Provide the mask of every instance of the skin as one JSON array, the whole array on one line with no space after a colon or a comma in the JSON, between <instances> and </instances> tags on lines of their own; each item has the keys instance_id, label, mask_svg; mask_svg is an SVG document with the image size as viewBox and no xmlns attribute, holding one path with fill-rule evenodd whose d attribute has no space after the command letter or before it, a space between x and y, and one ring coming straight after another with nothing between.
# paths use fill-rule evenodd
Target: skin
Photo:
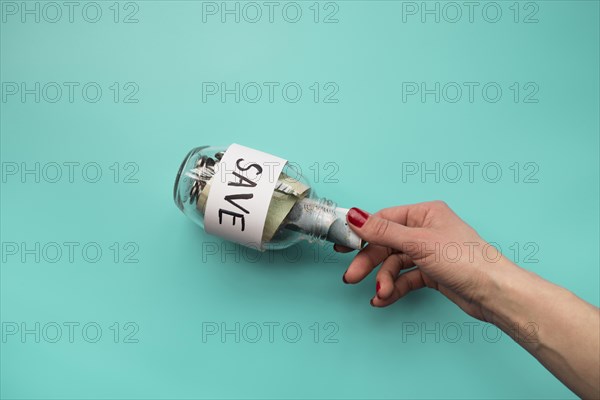
<instances>
[{"instance_id":1,"label":"skin","mask_svg":"<svg viewBox=\"0 0 600 400\"><path fill-rule=\"evenodd\" d=\"M600 309L582 300L569 291L521 268L500 254L478 235L476 231L458 217L444 202L436 201L384 209L372 215L366 214L362 227L353 224L360 215L354 208L349 212L348 221L351 228L369 244L359 251L344 274L344 281L350 284L358 283L380 265L376 275L379 289L370 303L375 307L387 307L412 291L427 287L438 291L456 304L470 316L495 325L510 336L537 359L562 382L581 398L600 399ZM335 245L335 251L347 252L352 250Z\"/></svg>"}]
</instances>

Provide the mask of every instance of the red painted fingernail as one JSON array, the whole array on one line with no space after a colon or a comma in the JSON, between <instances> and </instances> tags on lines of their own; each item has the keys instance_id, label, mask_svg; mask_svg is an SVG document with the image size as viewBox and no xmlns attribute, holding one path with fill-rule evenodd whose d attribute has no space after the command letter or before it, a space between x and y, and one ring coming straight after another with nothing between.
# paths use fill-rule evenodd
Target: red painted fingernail
<instances>
[{"instance_id":1,"label":"red painted fingernail","mask_svg":"<svg viewBox=\"0 0 600 400\"><path fill-rule=\"evenodd\" d=\"M345 272L342 278L342 279L345 284L348 284L348 282L345 277Z\"/></svg>"},{"instance_id":2,"label":"red painted fingernail","mask_svg":"<svg viewBox=\"0 0 600 400\"><path fill-rule=\"evenodd\" d=\"M379 291L381 286L379 282L377 280L376 287L376 293L378 294Z\"/></svg>"},{"instance_id":3,"label":"red painted fingernail","mask_svg":"<svg viewBox=\"0 0 600 400\"><path fill-rule=\"evenodd\" d=\"M359 228L362 227L367 220L369 216L369 214L362 210L358 208L353 207L348 211L347 218L348 222L355 226Z\"/></svg>"}]
</instances>

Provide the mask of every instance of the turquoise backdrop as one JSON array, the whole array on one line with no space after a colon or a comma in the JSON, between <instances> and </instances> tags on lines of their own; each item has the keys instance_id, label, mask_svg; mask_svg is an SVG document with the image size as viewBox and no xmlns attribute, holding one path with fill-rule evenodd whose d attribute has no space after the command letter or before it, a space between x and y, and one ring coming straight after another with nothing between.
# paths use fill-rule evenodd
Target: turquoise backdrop
<instances>
[{"instance_id":1,"label":"turquoise backdrop","mask_svg":"<svg viewBox=\"0 0 600 400\"><path fill-rule=\"evenodd\" d=\"M441 199L521 266L570 289L592 304L599 305L599 1L512 1L480 2L324 1L268 2L134 1L58 2L2 0L0 36L1 127L1 310L0 397L8 399L122 399L213 398L217 399L570 398L575 396L505 334L467 316L439 294L425 289L383 310L368 305L376 287L373 275L357 286L343 285L341 277L352 256L334 254L328 246L306 244L278 253L257 254L205 234L175 207L171 193L176 171L187 150L197 145L239 143L295 161L320 195L371 211L394 205Z\"/></svg>"}]
</instances>

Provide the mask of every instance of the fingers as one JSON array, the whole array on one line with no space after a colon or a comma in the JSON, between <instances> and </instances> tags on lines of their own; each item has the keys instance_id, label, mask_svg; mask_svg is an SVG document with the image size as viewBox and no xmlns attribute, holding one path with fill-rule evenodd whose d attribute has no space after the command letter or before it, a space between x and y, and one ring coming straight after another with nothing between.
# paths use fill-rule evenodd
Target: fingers
<instances>
[{"instance_id":1,"label":"fingers","mask_svg":"<svg viewBox=\"0 0 600 400\"><path fill-rule=\"evenodd\" d=\"M343 277L343 281L346 283L357 283L363 279L377 266L390 255L390 249L376 245L370 244L359 251L347 269Z\"/></svg>"},{"instance_id":2,"label":"fingers","mask_svg":"<svg viewBox=\"0 0 600 400\"><path fill-rule=\"evenodd\" d=\"M377 297L384 300L388 298L393 294L395 287L395 282L401 270L413 267L414 263L406 254L400 253L390 255L386 258L378 272L376 277L377 281L376 292Z\"/></svg>"},{"instance_id":3,"label":"fingers","mask_svg":"<svg viewBox=\"0 0 600 400\"><path fill-rule=\"evenodd\" d=\"M369 243L402 251L409 254L415 251L414 243L423 241L422 238L426 231L422 228L410 228L406 226L381 217L378 214L370 215L364 211L357 208L351 208L347 215L347 220L352 230Z\"/></svg>"},{"instance_id":4,"label":"fingers","mask_svg":"<svg viewBox=\"0 0 600 400\"><path fill-rule=\"evenodd\" d=\"M376 296L371 300L371 304L375 307L384 307L389 305L408 294L410 292L426 287L437 289L437 284L424 275L419 269L414 269L399 275L394 284L393 291L390 296L384 299Z\"/></svg>"},{"instance_id":5,"label":"fingers","mask_svg":"<svg viewBox=\"0 0 600 400\"><path fill-rule=\"evenodd\" d=\"M423 225L430 209L435 206L436 203L442 203L440 202L425 202L423 203L419 203L407 205L396 206L382 209L374 214L379 217L384 218L405 226L412 227L418 227Z\"/></svg>"},{"instance_id":6,"label":"fingers","mask_svg":"<svg viewBox=\"0 0 600 400\"><path fill-rule=\"evenodd\" d=\"M382 209L375 213L376 216L390 220L405 226L408 225L408 220L409 210L415 206L407 205L402 206L398 206Z\"/></svg>"}]
</instances>

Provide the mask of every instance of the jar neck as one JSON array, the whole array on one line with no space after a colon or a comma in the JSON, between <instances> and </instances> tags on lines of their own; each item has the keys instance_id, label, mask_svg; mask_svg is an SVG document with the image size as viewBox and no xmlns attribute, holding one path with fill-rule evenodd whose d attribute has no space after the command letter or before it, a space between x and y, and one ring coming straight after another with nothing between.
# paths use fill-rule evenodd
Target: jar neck
<instances>
[{"instance_id":1,"label":"jar neck","mask_svg":"<svg viewBox=\"0 0 600 400\"><path fill-rule=\"evenodd\" d=\"M310 242L321 241L326 241L338 244L354 249L360 249L364 243L351 229L346 221L346 216L349 209L338 208L336 203L326 198L317 198L313 197L300 200L293 208L288 222L293 225L295 230L299 230L305 234Z\"/></svg>"},{"instance_id":2,"label":"jar neck","mask_svg":"<svg viewBox=\"0 0 600 400\"><path fill-rule=\"evenodd\" d=\"M321 242L327 240L330 228L337 217L336 211L337 205L335 202L326 198L320 198L315 198L302 200L302 205L306 212L310 217L311 222L305 232L309 237L309 241L313 242L317 241Z\"/></svg>"}]
</instances>

